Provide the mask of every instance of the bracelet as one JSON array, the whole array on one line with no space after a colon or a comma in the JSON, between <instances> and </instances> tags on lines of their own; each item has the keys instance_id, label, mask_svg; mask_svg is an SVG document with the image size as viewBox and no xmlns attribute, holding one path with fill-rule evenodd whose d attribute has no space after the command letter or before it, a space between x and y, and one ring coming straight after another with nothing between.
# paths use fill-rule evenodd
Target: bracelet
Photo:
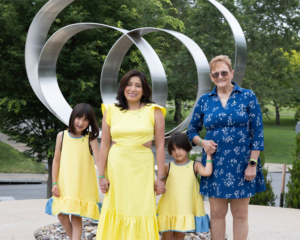
<instances>
[{"instance_id":1,"label":"bracelet","mask_svg":"<svg viewBox=\"0 0 300 240\"><path fill-rule=\"evenodd\" d=\"M250 159L249 161L254 161L257 165L258 161L254 159Z\"/></svg>"},{"instance_id":2,"label":"bracelet","mask_svg":"<svg viewBox=\"0 0 300 240\"><path fill-rule=\"evenodd\" d=\"M98 176L98 178L101 178L99 179L104 178L105 178L105 175L101 175L103 176Z\"/></svg>"},{"instance_id":3,"label":"bracelet","mask_svg":"<svg viewBox=\"0 0 300 240\"><path fill-rule=\"evenodd\" d=\"M201 141L204 140L200 138L199 145L200 147L201 145Z\"/></svg>"},{"instance_id":4,"label":"bracelet","mask_svg":"<svg viewBox=\"0 0 300 240\"><path fill-rule=\"evenodd\" d=\"M53 182L55 183L52 183L52 186L57 185L57 182Z\"/></svg>"},{"instance_id":5,"label":"bracelet","mask_svg":"<svg viewBox=\"0 0 300 240\"><path fill-rule=\"evenodd\" d=\"M214 161L212 160L206 160L207 163L212 163Z\"/></svg>"}]
</instances>

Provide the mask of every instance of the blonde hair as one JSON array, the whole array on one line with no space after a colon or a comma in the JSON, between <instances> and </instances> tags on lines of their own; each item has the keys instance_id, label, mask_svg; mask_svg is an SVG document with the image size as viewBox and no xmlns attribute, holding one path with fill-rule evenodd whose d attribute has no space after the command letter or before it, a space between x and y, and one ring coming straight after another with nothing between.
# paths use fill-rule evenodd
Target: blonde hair
<instances>
[{"instance_id":1,"label":"blonde hair","mask_svg":"<svg viewBox=\"0 0 300 240\"><path fill-rule=\"evenodd\" d=\"M217 56L211 60L209 66L210 66L210 70L212 73L213 68L220 62L221 62L225 63L228 67L231 73L232 69L231 59L229 59L229 57L225 55L220 55L218 56Z\"/></svg>"}]
</instances>

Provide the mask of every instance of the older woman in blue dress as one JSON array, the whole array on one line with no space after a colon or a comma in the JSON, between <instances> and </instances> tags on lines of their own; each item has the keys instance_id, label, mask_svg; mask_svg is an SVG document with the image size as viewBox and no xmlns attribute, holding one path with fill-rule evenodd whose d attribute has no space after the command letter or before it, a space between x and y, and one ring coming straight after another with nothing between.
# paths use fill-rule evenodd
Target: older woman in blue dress
<instances>
[{"instance_id":1,"label":"older woman in blue dress","mask_svg":"<svg viewBox=\"0 0 300 240\"><path fill-rule=\"evenodd\" d=\"M187 131L187 135L194 146L199 145L203 147L203 153L202 162L205 167L206 163L206 153L213 154L213 174L209 177L201 177L200 194L209 197L211 212L210 211L212 240L224 240L226 223L225 219L228 209L228 199L230 199L230 207L233 218L233 233L234 239L241 240L246 240L248 233L248 205L251 197L257 193L265 190L265 185L259 158L260 151L264 151L263 127L261 110L256 97L253 91L239 87L236 83L232 82L234 72L232 68L230 59L226 56L220 55L210 61L211 80L216 85L212 92L203 95L199 100L195 108L192 119ZM203 124L207 131L205 139L199 138L199 131L202 131Z\"/></svg>"}]
</instances>

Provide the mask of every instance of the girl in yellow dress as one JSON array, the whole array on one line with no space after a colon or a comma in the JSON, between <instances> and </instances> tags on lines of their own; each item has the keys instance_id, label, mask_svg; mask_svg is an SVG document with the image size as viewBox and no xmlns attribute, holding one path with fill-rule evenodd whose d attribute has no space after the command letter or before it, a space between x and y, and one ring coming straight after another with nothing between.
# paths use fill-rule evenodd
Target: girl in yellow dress
<instances>
[{"instance_id":1,"label":"girl in yellow dress","mask_svg":"<svg viewBox=\"0 0 300 240\"><path fill-rule=\"evenodd\" d=\"M100 162L101 166L99 167L100 189L105 194L97 231L97 240L159 240L156 212L155 188L164 189L164 162L165 158L164 141L165 126L164 117L166 112L165 108L158 106L151 101L151 90L147 82L146 76L141 72L136 70L132 70L124 75L120 82L117 93L117 104L102 104L103 115L101 143L100 150ZM151 147L154 134L155 143L157 154L158 177L155 181L154 162L154 158ZM156 193L162 193L162 191Z\"/></svg>"},{"instance_id":2,"label":"girl in yellow dress","mask_svg":"<svg viewBox=\"0 0 300 240\"><path fill-rule=\"evenodd\" d=\"M68 130L58 133L56 143L55 153L53 161L52 172L52 191L53 197L48 200L46 207L46 213L55 216L57 216L69 238L73 240L80 240L82 232L82 217L90 218L95 220L99 219L101 204L99 201L99 194L93 156L97 160L99 150L97 140L99 134L99 130L92 107L84 103L80 103L74 107L70 117ZM89 134L89 127L91 131Z\"/></svg>"},{"instance_id":3,"label":"girl in yellow dress","mask_svg":"<svg viewBox=\"0 0 300 240\"><path fill-rule=\"evenodd\" d=\"M205 213L203 201L203 196L199 194L199 184L197 180L197 173L203 176L210 176L212 173L212 161L211 155L207 155L207 164L205 168L200 162L192 161L188 160L188 152L192 150L192 147L186 135L182 133L175 133L170 138L168 146L168 151L170 155L172 155L175 161L165 165L164 174L167 176L166 185L167 190L160 199L157 209L159 231L162 232L162 240L170 240L174 239L179 240L183 240L186 232L190 232L194 231L199 232L209 232L209 216Z\"/></svg>"}]
</instances>

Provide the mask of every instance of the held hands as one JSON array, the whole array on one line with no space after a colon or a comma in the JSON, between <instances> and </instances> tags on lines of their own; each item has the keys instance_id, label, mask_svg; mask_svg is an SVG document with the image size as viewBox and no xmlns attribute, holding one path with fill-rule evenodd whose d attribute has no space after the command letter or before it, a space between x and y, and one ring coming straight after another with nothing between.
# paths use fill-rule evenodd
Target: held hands
<instances>
[{"instance_id":1,"label":"held hands","mask_svg":"<svg viewBox=\"0 0 300 240\"><path fill-rule=\"evenodd\" d=\"M257 169L255 164L255 166L251 166L249 164L245 171L244 175L244 179L248 181L252 181L256 176L256 173Z\"/></svg>"},{"instance_id":2,"label":"held hands","mask_svg":"<svg viewBox=\"0 0 300 240\"><path fill-rule=\"evenodd\" d=\"M101 192L103 193L107 193L109 189L109 184L110 184L108 180L105 178L100 178L99 180L99 184Z\"/></svg>"},{"instance_id":3,"label":"held hands","mask_svg":"<svg viewBox=\"0 0 300 240\"><path fill-rule=\"evenodd\" d=\"M52 192L53 196L58 197L60 197L58 185L56 184L52 186Z\"/></svg>"},{"instance_id":4,"label":"held hands","mask_svg":"<svg viewBox=\"0 0 300 240\"><path fill-rule=\"evenodd\" d=\"M216 146L219 144L217 144L212 140L203 140L201 141L201 145L204 149L204 150L206 153L211 155L215 153L216 151Z\"/></svg>"},{"instance_id":5,"label":"held hands","mask_svg":"<svg viewBox=\"0 0 300 240\"><path fill-rule=\"evenodd\" d=\"M156 179L155 183L154 184L154 190L156 193L156 195L159 195L164 193L165 191L166 193L166 189L164 181L163 181L160 179Z\"/></svg>"}]
</instances>

